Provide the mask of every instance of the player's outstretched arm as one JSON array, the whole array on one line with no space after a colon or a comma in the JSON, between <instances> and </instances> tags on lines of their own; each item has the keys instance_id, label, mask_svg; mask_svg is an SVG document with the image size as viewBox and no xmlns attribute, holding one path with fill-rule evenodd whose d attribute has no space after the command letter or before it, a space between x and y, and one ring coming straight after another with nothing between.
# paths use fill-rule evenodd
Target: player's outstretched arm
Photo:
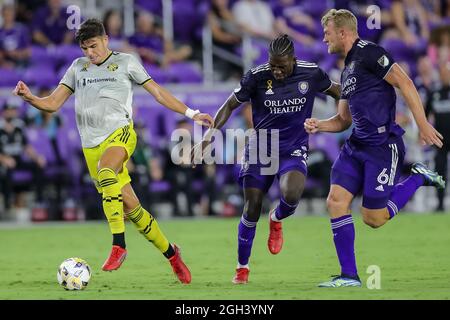
<instances>
[{"instance_id":1,"label":"player's outstretched arm","mask_svg":"<svg viewBox=\"0 0 450 320\"><path fill-rule=\"evenodd\" d=\"M155 81L151 80L146 82L143 86L159 103L169 109L189 117L199 124L210 127L213 126L214 122L212 118L209 114L203 113L198 112L200 111L194 111L189 108L175 97L167 90L158 85Z\"/></svg>"},{"instance_id":2,"label":"player's outstretched arm","mask_svg":"<svg viewBox=\"0 0 450 320\"><path fill-rule=\"evenodd\" d=\"M408 106L412 113L420 132L420 138L423 144L433 145L433 144L440 148L442 147L443 143L442 144L443 137L427 120L421 99L413 82L398 64L394 64L385 77L385 80L390 84L400 90Z\"/></svg>"},{"instance_id":3,"label":"player's outstretched arm","mask_svg":"<svg viewBox=\"0 0 450 320\"><path fill-rule=\"evenodd\" d=\"M351 114L349 108L347 100L340 99L338 105L338 113L332 117L328 119L324 120L320 120L315 118L310 118L306 119L304 125L306 132L310 134L314 134L318 132L340 132L345 130L351 126L352 122Z\"/></svg>"},{"instance_id":4,"label":"player's outstretched arm","mask_svg":"<svg viewBox=\"0 0 450 320\"><path fill-rule=\"evenodd\" d=\"M213 131L222 128L229 118L234 110L242 104L236 98L234 94L231 94L224 103L219 109L215 116L213 121L214 125L206 132L201 142L200 142L193 147L191 151L191 162L195 168L195 160L201 158L201 155L206 147L211 143L211 138Z\"/></svg>"},{"instance_id":5,"label":"player's outstretched arm","mask_svg":"<svg viewBox=\"0 0 450 320\"><path fill-rule=\"evenodd\" d=\"M12 93L21 97L25 101L29 103L36 108L43 111L50 112L55 112L60 109L60 108L73 92L68 88L63 85L59 85L49 96L45 97L38 97L32 94L29 88L23 81L19 81Z\"/></svg>"},{"instance_id":6,"label":"player's outstretched arm","mask_svg":"<svg viewBox=\"0 0 450 320\"><path fill-rule=\"evenodd\" d=\"M324 93L332 97L333 98L337 101L340 99L341 93L341 86L339 83L333 82L329 89L327 89Z\"/></svg>"}]
</instances>

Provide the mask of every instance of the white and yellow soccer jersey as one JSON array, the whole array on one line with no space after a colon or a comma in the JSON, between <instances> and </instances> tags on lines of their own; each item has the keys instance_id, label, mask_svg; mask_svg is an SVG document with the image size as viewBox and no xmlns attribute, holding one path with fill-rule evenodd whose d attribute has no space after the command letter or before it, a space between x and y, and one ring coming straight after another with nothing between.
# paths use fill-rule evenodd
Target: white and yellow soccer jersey
<instances>
[{"instance_id":1,"label":"white and yellow soccer jersey","mask_svg":"<svg viewBox=\"0 0 450 320\"><path fill-rule=\"evenodd\" d=\"M76 121L83 148L91 148L99 145L112 133L119 128L128 125L132 120L132 82L141 85L152 79L134 56L125 53L111 52L107 58L99 65L93 64L85 57L76 59L66 72L60 83L70 89L75 95L75 105Z\"/></svg>"}]
</instances>

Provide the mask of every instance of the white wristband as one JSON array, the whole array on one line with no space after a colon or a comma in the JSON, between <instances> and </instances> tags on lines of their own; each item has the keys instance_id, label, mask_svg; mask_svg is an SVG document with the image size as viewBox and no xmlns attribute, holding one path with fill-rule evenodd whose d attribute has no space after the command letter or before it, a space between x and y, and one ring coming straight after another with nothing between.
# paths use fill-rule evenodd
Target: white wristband
<instances>
[{"instance_id":1,"label":"white wristband","mask_svg":"<svg viewBox=\"0 0 450 320\"><path fill-rule=\"evenodd\" d=\"M201 112L197 109L198 110L192 110L194 109L187 108L185 112L185 116L191 119L193 119L194 116L200 113Z\"/></svg>"}]
</instances>

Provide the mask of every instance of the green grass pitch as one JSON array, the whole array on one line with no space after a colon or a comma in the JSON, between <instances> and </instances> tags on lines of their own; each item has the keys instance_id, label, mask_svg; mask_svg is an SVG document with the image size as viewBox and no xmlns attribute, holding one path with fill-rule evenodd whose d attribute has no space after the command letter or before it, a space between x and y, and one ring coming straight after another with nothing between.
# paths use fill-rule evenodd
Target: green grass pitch
<instances>
[{"instance_id":1,"label":"green grass pitch","mask_svg":"<svg viewBox=\"0 0 450 320\"><path fill-rule=\"evenodd\" d=\"M214 299L222 300L241 299L450 299L450 215L414 214L402 213L382 228L374 230L363 224L359 215L354 215L356 232L356 249L359 272L363 284L363 288L316 288L318 283L329 279L330 275L339 273L339 269L328 218L323 216L292 217L284 222L285 243L282 252L275 256L271 255L266 246L268 227L267 215L260 218L256 235L250 264L251 268L249 284L236 286L231 283L237 259L237 218L229 219L173 220L160 221L160 225L170 240L180 245L184 259L191 270L193 279L191 285L182 285L177 282L166 259L127 222L126 229L128 257L120 269L113 272L102 272L100 268L110 251L111 238L106 222L75 224L47 224L24 227L0 227L0 299L152 299L191 300ZM93 271L91 280L86 290L75 292L63 290L56 281L56 270L60 263L67 257L80 257L88 261ZM367 273L367 268L371 265L379 266L381 273L381 289L367 289L366 282L371 274Z\"/></svg>"}]
</instances>

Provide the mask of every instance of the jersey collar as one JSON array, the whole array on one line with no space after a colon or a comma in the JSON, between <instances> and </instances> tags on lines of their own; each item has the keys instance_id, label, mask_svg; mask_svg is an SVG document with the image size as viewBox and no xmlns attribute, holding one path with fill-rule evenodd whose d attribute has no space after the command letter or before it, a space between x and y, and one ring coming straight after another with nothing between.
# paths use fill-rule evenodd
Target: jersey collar
<instances>
[{"instance_id":1,"label":"jersey collar","mask_svg":"<svg viewBox=\"0 0 450 320\"><path fill-rule=\"evenodd\" d=\"M103 64L110 58L113 53L113 51L111 51L108 55L101 63L95 65L100 66Z\"/></svg>"},{"instance_id":2,"label":"jersey collar","mask_svg":"<svg viewBox=\"0 0 450 320\"><path fill-rule=\"evenodd\" d=\"M360 38L357 38L353 44L351 49L350 50L347 54L345 58L345 65L347 65L350 61L351 57L354 53L355 52L357 43L360 41Z\"/></svg>"}]
</instances>

